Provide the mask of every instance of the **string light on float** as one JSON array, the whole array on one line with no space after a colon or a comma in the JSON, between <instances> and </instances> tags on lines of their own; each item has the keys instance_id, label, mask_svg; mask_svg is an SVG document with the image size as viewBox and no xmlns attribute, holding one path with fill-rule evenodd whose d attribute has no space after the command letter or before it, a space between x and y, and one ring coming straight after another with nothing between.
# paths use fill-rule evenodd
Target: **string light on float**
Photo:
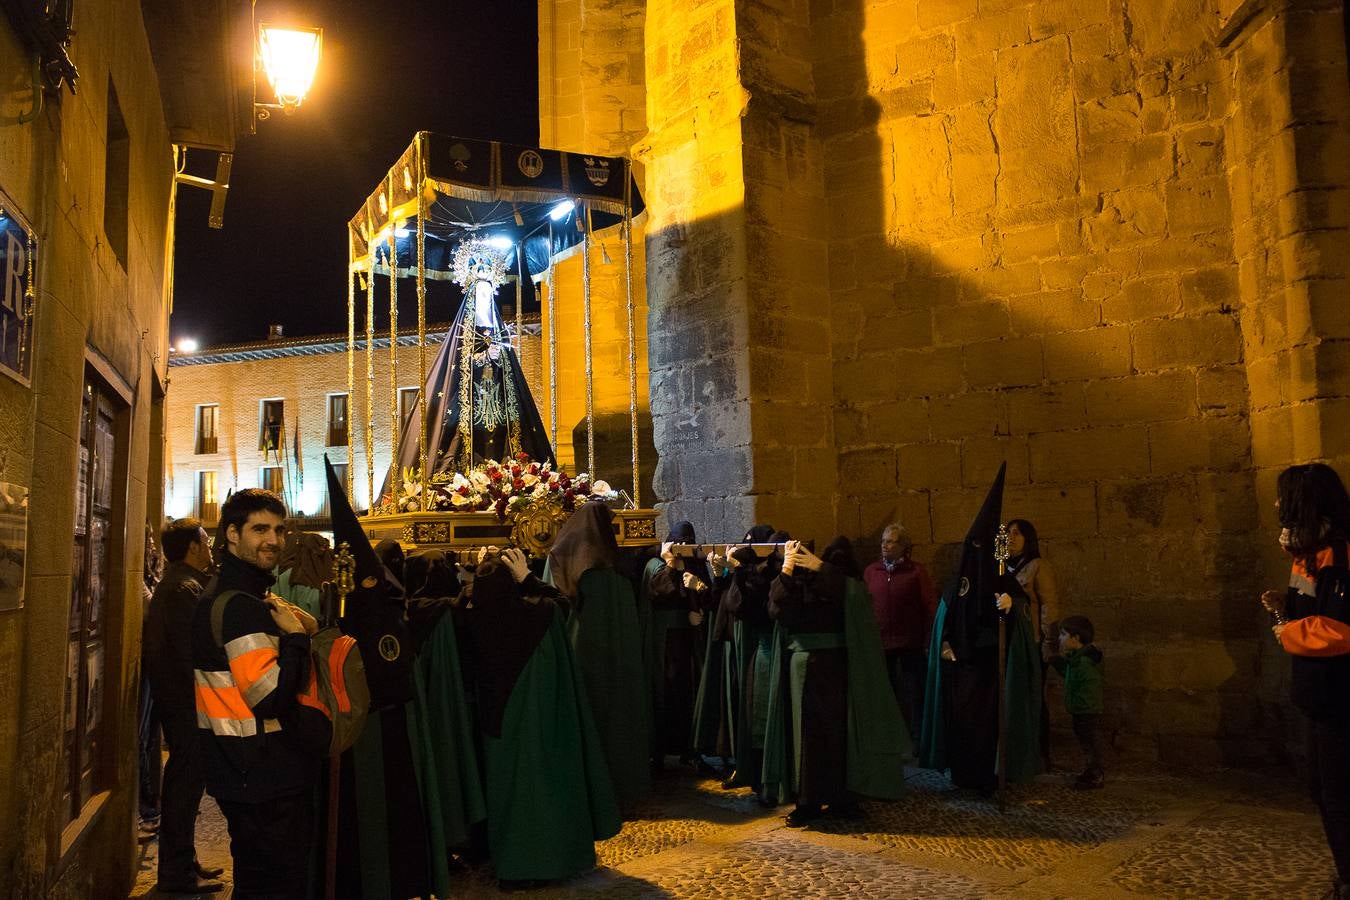
<instances>
[{"instance_id":1,"label":"string light on float","mask_svg":"<svg viewBox=\"0 0 1350 900\"><path fill-rule=\"evenodd\" d=\"M554 221L561 221L575 209L575 202L569 199L560 202L553 207L549 212L549 218Z\"/></svg>"}]
</instances>

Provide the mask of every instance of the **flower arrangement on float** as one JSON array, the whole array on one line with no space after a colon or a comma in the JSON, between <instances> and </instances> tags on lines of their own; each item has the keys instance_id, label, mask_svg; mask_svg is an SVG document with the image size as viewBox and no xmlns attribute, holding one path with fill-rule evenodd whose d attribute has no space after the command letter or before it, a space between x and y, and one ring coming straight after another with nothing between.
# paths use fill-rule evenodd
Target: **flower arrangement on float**
<instances>
[{"instance_id":1,"label":"flower arrangement on float","mask_svg":"<svg viewBox=\"0 0 1350 900\"><path fill-rule=\"evenodd\" d=\"M602 480L592 481L587 473L571 476L547 462L541 463L531 460L526 453L518 453L513 459L505 461L487 460L466 473L439 473L428 479L427 494L423 497L420 473L411 468L403 469L398 496L386 495L379 509L381 513L439 511L471 512L476 511L494 511L501 522L505 522L514 506L527 503L543 502L557 505L563 512L571 513L578 504L592 498L603 499L613 496L610 486Z\"/></svg>"}]
</instances>

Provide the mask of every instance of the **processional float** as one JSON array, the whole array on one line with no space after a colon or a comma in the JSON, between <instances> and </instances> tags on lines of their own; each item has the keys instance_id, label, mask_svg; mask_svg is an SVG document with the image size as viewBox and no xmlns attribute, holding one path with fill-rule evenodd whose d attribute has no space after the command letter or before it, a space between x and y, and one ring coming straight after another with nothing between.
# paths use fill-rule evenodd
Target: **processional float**
<instances>
[{"instance_id":1,"label":"processional float","mask_svg":"<svg viewBox=\"0 0 1350 900\"><path fill-rule=\"evenodd\" d=\"M513 545L541 557L576 504L600 496L612 504L619 545L654 543L656 510L641 508L631 224L642 203L628 160L420 132L349 224L348 319L348 397L356 397L358 294L364 293L366 408L364 434L367 485L372 502L362 524L372 541L392 538L408 548L464 550L487 545ZM591 250L595 232L618 227L623 240L627 307L632 493L614 492L595 475L595 424L591 318ZM559 469L554 456L558 430L555 260L579 245L582 261L587 469L572 476ZM547 298L549 411L547 435L519 364L525 294L541 282ZM393 464L380 481L374 466L374 430L384 425L375 408L376 282L384 285L389 304L389 419ZM418 392L415 411L403 422L399 407L398 342L398 283L414 278L417 304ZM460 310L429 368L426 328L427 282L453 280L464 290ZM501 320L495 294L514 281L514 330ZM354 498L354 432L348 428L347 494Z\"/></svg>"}]
</instances>

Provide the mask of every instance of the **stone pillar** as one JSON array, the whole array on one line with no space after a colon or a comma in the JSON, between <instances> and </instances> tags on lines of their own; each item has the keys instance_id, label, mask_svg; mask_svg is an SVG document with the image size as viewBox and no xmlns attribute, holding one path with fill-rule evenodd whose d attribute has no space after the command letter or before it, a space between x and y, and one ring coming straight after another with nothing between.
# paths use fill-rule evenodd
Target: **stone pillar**
<instances>
[{"instance_id":1,"label":"stone pillar","mask_svg":"<svg viewBox=\"0 0 1350 900\"><path fill-rule=\"evenodd\" d=\"M1262 538L1257 548L1272 579L1289 563L1276 544L1275 480L1280 470L1291 464L1325 460L1350 477L1350 308L1346 295L1350 264L1350 94L1342 4L1317 0L1244 4L1231 15L1219 41L1234 62L1234 103L1225 134L1233 153L1227 173L1233 213L1243 340L1251 410L1252 449ZM1262 641L1262 695L1274 717L1285 718L1284 656L1268 641Z\"/></svg>"},{"instance_id":2,"label":"stone pillar","mask_svg":"<svg viewBox=\"0 0 1350 900\"><path fill-rule=\"evenodd\" d=\"M825 242L818 237L823 208L823 179L818 149L812 139L813 89L809 57L809 5L804 2L751 3L722 0L694 3L657 0L648 4L646 33L649 213L647 248L652 409L658 461L656 488L670 519L688 518L710 539L738 538L749 525L761 520L822 541L835 526L828 293L825 286Z\"/></svg>"}]
</instances>

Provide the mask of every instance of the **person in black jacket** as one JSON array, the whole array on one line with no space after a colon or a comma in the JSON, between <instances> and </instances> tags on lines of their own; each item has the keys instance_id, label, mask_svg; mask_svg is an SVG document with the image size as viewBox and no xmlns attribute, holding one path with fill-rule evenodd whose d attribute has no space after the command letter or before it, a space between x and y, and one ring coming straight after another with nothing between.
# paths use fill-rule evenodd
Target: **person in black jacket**
<instances>
[{"instance_id":1,"label":"person in black jacket","mask_svg":"<svg viewBox=\"0 0 1350 900\"><path fill-rule=\"evenodd\" d=\"M170 754L163 771L158 866L160 893L219 891L224 885L211 880L223 875L223 869L204 869L196 859L194 835L198 810L205 786L205 765L199 740L195 707L191 633L193 619L211 563L210 541L199 519L189 518L172 521L161 533L161 544L168 565L151 598L145 624L143 653L146 673L156 713Z\"/></svg>"},{"instance_id":2,"label":"person in black jacket","mask_svg":"<svg viewBox=\"0 0 1350 900\"><path fill-rule=\"evenodd\" d=\"M1330 898L1350 897L1350 594L1350 496L1336 471L1321 462L1289 467L1276 480L1281 545L1293 558L1288 592L1265 591L1260 600L1276 619L1273 631L1283 650L1291 655L1291 700L1308 717L1308 765L1312 798L1318 807L1336 869Z\"/></svg>"},{"instance_id":3,"label":"person in black jacket","mask_svg":"<svg viewBox=\"0 0 1350 900\"><path fill-rule=\"evenodd\" d=\"M224 812L230 834L235 898L304 898L312 830L311 793L331 737L331 725L321 703L310 661L310 639L300 617L269 590L285 537L285 506L276 494L259 488L235 492L221 509L220 531L226 544L215 581L206 589L194 615L192 639L197 719L206 755L206 788Z\"/></svg>"}]
</instances>

